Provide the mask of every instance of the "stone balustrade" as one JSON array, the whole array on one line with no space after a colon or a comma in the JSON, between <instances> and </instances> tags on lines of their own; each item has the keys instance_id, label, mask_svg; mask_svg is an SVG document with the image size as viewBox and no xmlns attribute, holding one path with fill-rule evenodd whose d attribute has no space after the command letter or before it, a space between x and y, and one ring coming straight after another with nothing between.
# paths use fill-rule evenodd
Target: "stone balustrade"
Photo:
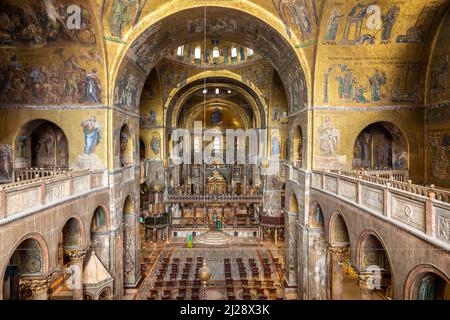
<instances>
[{"instance_id":1,"label":"stone balustrade","mask_svg":"<svg viewBox=\"0 0 450 320\"><path fill-rule=\"evenodd\" d=\"M352 170L354 171L349 171L349 173L360 175L377 177L390 180L394 180L400 182L407 182L409 178L409 172L406 170Z\"/></svg>"},{"instance_id":2,"label":"stone balustrade","mask_svg":"<svg viewBox=\"0 0 450 320\"><path fill-rule=\"evenodd\" d=\"M382 217L398 226L445 248L450 250L450 205L448 201L448 195L436 197L437 194L446 194L446 190L439 190L391 180L370 176L364 176L346 172L334 172L313 170L311 177L311 188L335 195L375 215Z\"/></svg>"},{"instance_id":3,"label":"stone balustrade","mask_svg":"<svg viewBox=\"0 0 450 320\"><path fill-rule=\"evenodd\" d=\"M405 182L395 179L387 178L383 176L377 176L370 174L369 175L361 174L364 172L350 171L333 171L332 172L366 181L378 184L385 185L389 184L393 188L405 191L419 195L427 197L433 192L435 196L435 199L443 202L450 203L450 191L435 188L434 184L429 187L413 184L411 180Z\"/></svg>"},{"instance_id":4,"label":"stone balustrade","mask_svg":"<svg viewBox=\"0 0 450 320\"><path fill-rule=\"evenodd\" d=\"M52 177L63 174L73 170L66 168L60 168L57 167L53 168L25 168L15 169L14 172L14 181L20 182L20 181L37 179L38 178Z\"/></svg>"},{"instance_id":5,"label":"stone balustrade","mask_svg":"<svg viewBox=\"0 0 450 320\"><path fill-rule=\"evenodd\" d=\"M104 171L97 171L84 170L80 171L66 171L53 175L1 185L0 186L0 224L8 218L36 211L51 205L57 204L65 201L75 196L87 194L92 191L107 186L107 179Z\"/></svg>"}]
</instances>

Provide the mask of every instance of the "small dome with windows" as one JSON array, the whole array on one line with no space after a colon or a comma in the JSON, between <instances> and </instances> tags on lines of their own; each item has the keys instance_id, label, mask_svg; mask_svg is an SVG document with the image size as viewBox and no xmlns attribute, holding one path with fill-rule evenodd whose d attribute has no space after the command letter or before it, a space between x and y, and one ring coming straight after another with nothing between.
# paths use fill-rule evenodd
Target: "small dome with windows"
<instances>
[{"instance_id":1,"label":"small dome with windows","mask_svg":"<svg viewBox=\"0 0 450 320\"><path fill-rule=\"evenodd\" d=\"M220 64L221 65L235 65L257 60L261 57L255 53L253 49L234 43L216 40L209 40L205 42L201 41L185 44L174 50L168 58L185 64L195 65L201 67L209 67Z\"/></svg>"}]
</instances>

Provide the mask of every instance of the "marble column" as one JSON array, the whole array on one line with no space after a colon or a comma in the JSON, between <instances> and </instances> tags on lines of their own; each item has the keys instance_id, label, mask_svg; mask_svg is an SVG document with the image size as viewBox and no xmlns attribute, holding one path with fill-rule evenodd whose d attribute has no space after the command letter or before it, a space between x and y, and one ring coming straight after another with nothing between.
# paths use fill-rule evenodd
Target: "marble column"
<instances>
[{"instance_id":1,"label":"marble column","mask_svg":"<svg viewBox=\"0 0 450 320\"><path fill-rule=\"evenodd\" d=\"M378 279L379 282L380 278L380 277L371 273L360 273L358 276L358 284L360 288L361 298L363 300L373 300L374 294L374 290Z\"/></svg>"},{"instance_id":2,"label":"marble column","mask_svg":"<svg viewBox=\"0 0 450 320\"><path fill-rule=\"evenodd\" d=\"M49 282L47 278L43 278L45 279L36 279L26 280L28 286L32 292L32 300L48 300L48 296Z\"/></svg>"},{"instance_id":3,"label":"marble column","mask_svg":"<svg viewBox=\"0 0 450 320\"><path fill-rule=\"evenodd\" d=\"M343 269L345 254L348 248L333 248L333 246L330 250L331 256L331 296L332 300L342 300L343 294L343 276L344 278Z\"/></svg>"},{"instance_id":4,"label":"marble column","mask_svg":"<svg viewBox=\"0 0 450 320\"><path fill-rule=\"evenodd\" d=\"M72 284L73 300L83 300L83 266L84 258L86 254L86 250L82 249L65 249L65 253L70 260L70 266L73 272L75 272L71 277L73 277L74 281Z\"/></svg>"}]
</instances>

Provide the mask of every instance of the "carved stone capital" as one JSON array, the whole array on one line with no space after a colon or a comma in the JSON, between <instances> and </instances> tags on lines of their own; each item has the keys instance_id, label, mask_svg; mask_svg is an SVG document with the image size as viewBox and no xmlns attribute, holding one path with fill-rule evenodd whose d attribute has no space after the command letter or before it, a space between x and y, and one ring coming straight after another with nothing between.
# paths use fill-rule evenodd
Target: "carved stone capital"
<instances>
[{"instance_id":1,"label":"carved stone capital","mask_svg":"<svg viewBox=\"0 0 450 320\"><path fill-rule=\"evenodd\" d=\"M345 256L348 251L348 248L342 247L331 247L330 250L330 252L334 261L336 261L337 266L341 268L344 264L345 260Z\"/></svg>"},{"instance_id":2,"label":"carved stone capital","mask_svg":"<svg viewBox=\"0 0 450 320\"><path fill-rule=\"evenodd\" d=\"M73 264L82 263L86 254L86 249L67 249L66 248L65 253Z\"/></svg>"},{"instance_id":3,"label":"carved stone capital","mask_svg":"<svg viewBox=\"0 0 450 320\"><path fill-rule=\"evenodd\" d=\"M358 285L359 285L361 289L368 290L374 290L377 284L381 279L380 275L376 275L371 273L360 273L358 276L357 281L358 279Z\"/></svg>"},{"instance_id":4,"label":"carved stone capital","mask_svg":"<svg viewBox=\"0 0 450 320\"><path fill-rule=\"evenodd\" d=\"M38 292L47 291L50 285L49 279L47 278L43 278L45 279L35 279L25 280L24 282L29 289L34 293Z\"/></svg>"}]
</instances>

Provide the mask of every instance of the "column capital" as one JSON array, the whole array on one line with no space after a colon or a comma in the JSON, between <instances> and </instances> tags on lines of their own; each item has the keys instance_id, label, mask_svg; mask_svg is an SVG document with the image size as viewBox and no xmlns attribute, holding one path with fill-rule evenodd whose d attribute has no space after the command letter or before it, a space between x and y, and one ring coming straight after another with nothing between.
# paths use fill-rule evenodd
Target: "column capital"
<instances>
[{"instance_id":1,"label":"column capital","mask_svg":"<svg viewBox=\"0 0 450 320\"><path fill-rule=\"evenodd\" d=\"M86 250L85 248L83 249L68 249L64 250L64 252L69 258L72 264L73 263L79 263L83 262L84 258L86 254Z\"/></svg>"},{"instance_id":2,"label":"column capital","mask_svg":"<svg viewBox=\"0 0 450 320\"><path fill-rule=\"evenodd\" d=\"M357 278L358 284L359 285L361 289L372 290L376 289L375 288L377 283L381 280L381 276L371 273L359 273Z\"/></svg>"},{"instance_id":3,"label":"column capital","mask_svg":"<svg viewBox=\"0 0 450 320\"><path fill-rule=\"evenodd\" d=\"M41 292L45 292L49 289L50 283L49 279L47 277L45 278L41 278L29 279L23 280L24 284L33 292L33 294Z\"/></svg>"},{"instance_id":4,"label":"column capital","mask_svg":"<svg viewBox=\"0 0 450 320\"><path fill-rule=\"evenodd\" d=\"M331 254L336 261L340 264L342 265L344 263L344 259L345 255L348 251L348 248L346 247L330 247L329 249Z\"/></svg>"}]
</instances>

